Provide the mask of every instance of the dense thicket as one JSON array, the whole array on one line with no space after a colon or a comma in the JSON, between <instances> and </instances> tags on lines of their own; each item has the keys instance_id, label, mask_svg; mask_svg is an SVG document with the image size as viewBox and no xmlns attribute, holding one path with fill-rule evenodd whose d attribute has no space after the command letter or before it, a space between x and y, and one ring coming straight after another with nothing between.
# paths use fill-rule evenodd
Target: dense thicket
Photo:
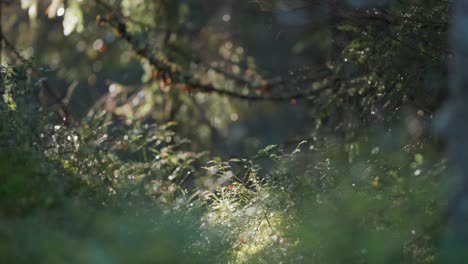
<instances>
[{"instance_id":1,"label":"dense thicket","mask_svg":"<svg viewBox=\"0 0 468 264\"><path fill-rule=\"evenodd\" d=\"M449 44L450 1L305 1L262 0L258 1L24 0L1 2L1 18L0 141L0 254L1 262L92 263L121 262L254 263L438 263L463 257L463 243L453 238L459 227L451 224L460 209L460 180L447 170L444 138L451 134L446 117L460 110L454 100L443 114L438 114L448 94L450 60L455 54ZM434 137L433 126L447 133Z\"/></svg>"}]
</instances>

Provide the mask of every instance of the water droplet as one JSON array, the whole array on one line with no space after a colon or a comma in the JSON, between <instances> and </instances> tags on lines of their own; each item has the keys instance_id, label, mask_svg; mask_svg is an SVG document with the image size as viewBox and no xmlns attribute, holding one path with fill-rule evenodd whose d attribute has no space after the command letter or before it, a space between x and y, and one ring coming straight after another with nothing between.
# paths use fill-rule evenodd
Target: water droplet
<instances>
[{"instance_id":1,"label":"water droplet","mask_svg":"<svg viewBox=\"0 0 468 264\"><path fill-rule=\"evenodd\" d=\"M63 7L61 7L57 9L57 16L59 16L59 17L63 16L65 12L65 8Z\"/></svg>"},{"instance_id":2,"label":"water droplet","mask_svg":"<svg viewBox=\"0 0 468 264\"><path fill-rule=\"evenodd\" d=\"M231 18L230 14L225 14L222 16L222 20L225 22L229 22L231 19Z\"/></svg>"}]
</instances>

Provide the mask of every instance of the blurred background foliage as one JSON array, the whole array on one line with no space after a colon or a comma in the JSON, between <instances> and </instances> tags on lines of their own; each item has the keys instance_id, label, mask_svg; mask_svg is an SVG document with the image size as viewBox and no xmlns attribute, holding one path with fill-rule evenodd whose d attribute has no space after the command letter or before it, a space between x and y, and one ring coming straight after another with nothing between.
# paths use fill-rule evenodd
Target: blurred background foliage
<instances>
[{"instance_id":1,"label":"blurred background foliage","mask_svg":"<svg viewBox=\"0 0 468 264\"><path fill-rule=\"evenodd\" d=\"M1 9L0 150L0 261L9 263L37 261L47 263L147 263L440 263L447 247L443 240L450 200L458 183L444 179L447 174L444 139L434 137L430 129L435 115L447 96L449 45L450 2L433 0L355 1L258 0L254 1L78 0L1 0Z\"/></svg>"}]
</instances>

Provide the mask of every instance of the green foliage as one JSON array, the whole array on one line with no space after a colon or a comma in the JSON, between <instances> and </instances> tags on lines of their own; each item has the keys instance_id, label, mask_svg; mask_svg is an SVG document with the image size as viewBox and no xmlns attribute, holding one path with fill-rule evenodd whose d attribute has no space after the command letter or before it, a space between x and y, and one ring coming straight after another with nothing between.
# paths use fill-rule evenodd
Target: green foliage
<instances>
[{"instance_id":1,"label":"green foliage","mask_svg":"<svg viewBox=\"0 0 468 264\"><path fill-rule=\"evenodd\" d=\"M70 259L74 262L143 262L149 259L162 261L189 262L220 261L227 258L235 262L271 263L279 260L336 263L346 261L367 263L393 261L415 263L433 263L437 256L434 242L437 232L430 227L440 217L446 201L439 189L439 179L445 163L434 163L430 148L423 142L413 145L397 131L385 138L401 138L397 145L378 140L355 139L345 144L337 144L336 139L328 138L309 143L303 142L288 154L271 146L262 149L251 160L233 158L226 162L210 161L200 171L194 164L201 160L199 155L181 150L182 141L176 142L174 133L169 131L171 124L160 126L145 125L138 121L127 123L114 114L99 111L85 119L79 128L72 128L37 113L25 92L18 92L21 82L16 75L5 75L4 82L16 85L13 98L18 106L16 111L3 104L1 134L10 140L2 143L2 209L7 220L1 243L2 259L6 261L26 261L34 256L44 262L59 263ZM187 178L204 174L196 184L186 184ZM267 170L259 165L269 160L273 162ZM5 73L14 70L5 67ZM174 248L184 253L177 254Z\"/></svg>"},{"instance_id":2,"label":"green foliage","mask_svg":"<svg viewBox=\"0 0 468 264\"><path fill-rule=\"evenodd\" d=\"M445 62L447 56L445 36L449 19L447 3L443 1L430 5L421 1L399 1L380 8L352 8L342 3L316 9L331 16L324 18L300 1L255 1L261 13L245 2L227 12L222 4L202 1L60 1L29 1L20 1L33 25L16 37L31 46L28 53L11 50L13 56L1 65L0 142L0 262L93 263L438 263L447 249L441 238L445 224L450 193L445 189L442 175L446 174L446 163L440 142L428 134L434 109L440 104L446 79ZM315 25L299 34L286 32L294 19L290 12L302 9ZM270 13L275 24L287 23L260 33L258 20ZM42 85L46 81L57 82L58 99ZM292 58L268 72L269 62ZM212 19L205 13L222 10L220 17ZM21 57L27 53L37 56L33 63ZM72 115L64 120L62 108L70 108ZM34 70L37 62L51 67ZM41 31L37 38L32 34L36 26ZM39 42L47 35L49 39L46 46ZM47 18L41 18L42 9L47 9ZM62 89L61 80L72 84ZM297 61L309 63L298 67ZM288 71L277 74L284 66Z\"/></svg>"},{"instance_id":3,"label":"green foliage","mask_svg":"<svg viewBox=\"0 0 468 264\"><path fill-rule=\"evenodd\" d=\"M13 109L4 102L1 106L1 138L0 167L1 171L0 206L4 219L0 242L0 259L4 262L28 262L33 258L43 263L84 262L100 263L107 262L126 263L130 261L145 262L149 260L201 263L206 261L208 256L220 251L220 246L215 240L208 246L203 239L211 239L214 234L208 233L202 238L199 234L199 212L192 209L189 215L185 212L175 213L180 208L188 208L187 191L182 188L187 177L191 177L192 163L199 157L192 153L177 150L180 143L172 143L173 132L168 131L170 124L157 127L139 124L117 126L117 122L109 122L110 115L106 114L90 118L78 129L74 129L51 117L39 113L35 107L36 103L26 90L35 88L29 82L25 83L15 73L23 68L5 67L2 71L2 82L14 86L12 97L18 108ZM202 242L204 247L195 247Z\"/></svg>"}]
</instances>

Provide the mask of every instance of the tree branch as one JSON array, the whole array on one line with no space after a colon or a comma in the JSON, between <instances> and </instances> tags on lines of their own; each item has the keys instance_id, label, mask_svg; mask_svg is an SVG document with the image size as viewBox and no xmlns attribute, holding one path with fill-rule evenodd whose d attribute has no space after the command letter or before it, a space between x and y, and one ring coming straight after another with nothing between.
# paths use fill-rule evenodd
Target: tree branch
<instances>
[{"instance_id":1,"label":"tree branch","mask_svg":"<svg viewBox=\"0 0 468 264\"><path fill-rule=\"evenodd\" d=\"M46 91L52 98L58 106L58 111L59 115L63 118L66 123L73 122L73 118L70 113L66 106L62 100L57 94L47 83L42 77L41 79L41 74L37 68L33 65L29 65L28 67L31 71L34 77L40 80L38 82L40 88ZM16 49L12 43L7 39L3 32L0 31L0 40L3 40L5 47L9 49L15 56L18 60L23 61L27 61Z\"/></svg>"},{"instance_id":2,"label":"tree branch","mask_svg":"<svg viewBox=\"0 0 468 264\"><path fill-rule=\"evenodd\" d=\"M231 90L219 88L211 83L204 84L190 72L182 70L178 64L162 59L158 58L151 53L148 45L139 43L133 35L127 31L127 26L124 21L123 16L115 11L109 4L102 0L96 0L96 3L102 7L113 16L111 19L100 17L96 18L99 24L105 24L115 30L120 37L130 44L137 55L145 59L156 69L162 73L161 75L167 75L170 79L171 83L176 84L184 84L188 86L191 91L223 95L244 100L255 101L288 101L294 99L301 99L317 95L324 89L312 89L295 93L282 95L276 94L241 93ZM253 83L233 74L227 73L219 69L212 69L224 75L224 77L252 90L270 90L275 86L279 86L287 84L288 80L283 79L271 81L264 80L259 84ZM323 80L326 76L320 75L301 80L310 82ZM212 67L204 65L211 69Z\"/></svg>"}]
</instances>

